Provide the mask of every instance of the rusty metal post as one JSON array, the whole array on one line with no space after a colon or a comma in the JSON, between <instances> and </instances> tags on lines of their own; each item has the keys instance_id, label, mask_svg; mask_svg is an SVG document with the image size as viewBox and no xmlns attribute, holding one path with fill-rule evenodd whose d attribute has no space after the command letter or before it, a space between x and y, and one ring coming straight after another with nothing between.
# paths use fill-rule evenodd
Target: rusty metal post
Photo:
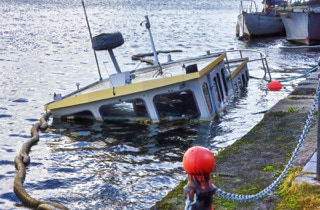
<instances>
[{"instance_id":1,"label":"rusty metal post","mask_svg":"<svg viewBox=\"0 0 320 210\"><path fill-rule=\"evenodd\" d=\"M187 198L187 200L192 202L186 202L186 209L195 210L214 210L213 201L213 195L215 194L216 188L212 183L211 178L212 173L214 170L216 165L214 155L211 151L206 148L198 146L195 146L188 149L183 158L183 166L185 170L188 175L188 184L184 188L184 193Z\"/></svg>"}]
</instances>

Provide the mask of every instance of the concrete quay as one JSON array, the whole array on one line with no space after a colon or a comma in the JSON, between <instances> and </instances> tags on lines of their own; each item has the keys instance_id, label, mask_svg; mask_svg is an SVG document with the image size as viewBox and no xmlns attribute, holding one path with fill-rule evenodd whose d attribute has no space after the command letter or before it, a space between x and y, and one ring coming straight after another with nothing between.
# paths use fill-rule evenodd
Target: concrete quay
<instances>
[{"instance_id":1,"label":"concrete quay","mask_svg":"<svg viewBox=\"0 0 320 210\"><path fill-rule=\"evenodd\" d=\"M302 145L302 147L294 163L295 166L304 166L299 176L295 178L295 183L307 182L307 183L316 185L320 185L320 181L315 179L317 176L317 166L318 162L317 157L318 146L318 133L317 129L311 129L308 133L306 138ZM320 69L311 74L303 81L298 84L294 91L295 94L292 94L288 97L296 97L297 104L303 105L303 108L307 108L308 103L310 108L312 104L310 100L305 100L310 97L304 95L310 93L313 89L316 93L320 75ZM314 119L313 123L319 124L318 119ZM312 103L314 99L314 95L312 96ZM318 105L317 103L316 111L318 111ZM297 98L301 97L301 99L297 99Z\"/></svg>"},{"instance_id":2,"label":"concrete quay","mask_svg":"<svg viewBox=\"0 0 320 210\"><path fill-rule=\"evenodd\" d=\"M311 158L304 167L301 173L297 178L296 176L295 182L297 183L306 182L310 184L317 185L319 185L320 187L320 181L319 181L315 179L317 176L317 152L315 152L312 156Z\"/></svg>"},{"instance_id":3,"label":"concrete quay","mask_svg":"<svg viewBox=\"0 0 320 210\"><path fill-rule=\"evenodd\" d=\"M287 97L279 101L269 110L265 114L262 120L250 131L240 139L217 154L216 159L217 164L212 179L214 185L226 192L246 195L256 193L248 191L254 189L262 190L269 186L278 176L277 172L262 169L269 168L282 170L284 166L288 163L289 155L294 151L297 146L298 140L302 133L305 132L303 128L309 115L311 108L315 105L315 112L313 116L312 123L293 163L294 167L304 168L293 182L305 182L313 184L320 184L316 179L317 160L317 127L318 121L317 116L318 104L314 104L319 81L320 68L308 76L305 80L301 81ZM214 203L215 209L227 209L225 205L233 205L240 209L254 210L259 209L274 209L281 199L276 193L270 193L269 195L254 201L249 204L245 202L233 202L214 195ZM181 182L177 187L170 192L161 200L156 203L151 209L154 210L166 209L170 210L183 209L185 206L185 198L183 194L183 188L187 182Z\"/></svg>"}]
</instances>

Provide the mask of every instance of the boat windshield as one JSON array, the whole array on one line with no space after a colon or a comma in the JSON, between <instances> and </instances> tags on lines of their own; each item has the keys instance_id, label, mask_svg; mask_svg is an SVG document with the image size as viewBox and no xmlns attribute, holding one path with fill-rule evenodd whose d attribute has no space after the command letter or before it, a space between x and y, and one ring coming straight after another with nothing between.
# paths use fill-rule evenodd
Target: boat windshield
<instances>
[{"instance_id":1,"label":"boat windshield","mask_svg":"<svg viewBox=\"0 0 320 210\"><path fill-rule=\"evenodd\" d=\"M177 120L194 119L199 118L200 114L197 106L195 100L193 93L189 90L184 90L182 91L172 92L163 94L159 94L155 96L154 95L153 102L154 104L159 117L160 121L170 121Z\"/></svg>"},{"instance_id":2,"label":"boat windshield","mask_svg":"<svg viewBox=\"0 0 320 210\"><path fill-rule=\"evenodd\" d=\"M150 120L150 118L147 112L146 106L144 101L139 98L124 101L120 101L116 103L112 103L106 104L100 107L99 110L101 116L104 121L116 121L114 120L121 121L121 120L128 121Z\"/></svg>"}]
</instances>

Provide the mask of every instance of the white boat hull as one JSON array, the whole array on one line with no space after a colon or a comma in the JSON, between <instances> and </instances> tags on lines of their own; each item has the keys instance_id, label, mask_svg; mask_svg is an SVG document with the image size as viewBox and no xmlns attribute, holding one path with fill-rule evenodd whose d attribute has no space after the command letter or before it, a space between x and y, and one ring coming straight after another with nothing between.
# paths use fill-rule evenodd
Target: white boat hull
<instances>
[{"instance_id":1,"label":"white boat hull","mask_svg":"<svg viewBox=\"0 0 320 210\"><path fill-rule=\"evenodd\" d=\"M107 50L115 67L117 73L109 76L109 78L100 80L81 89L77 86L77 90L63 97L59 94L54 94L54 100L44 106L46 112L51 113L54 118L60 118L67 120L79 118L92 119L99 121L126 121L151 124L166 121L180 120L199 121L209 121L216 116L221 114L225 109L231 99L240 95L243 89L247 87L249 78L249 74L247 66L248 59L241 50L234 50L211 53L209 51L204 55L197 57L177 60L169 59L165 64L159 62L150 29L150 23L147 15L145 17L146 27L149 32L154 58L151 67L144 68L131 71L121 71L114 55L113 49L122 45L124 41L121 33L104 33L92 38L93 50ZM262 62L264 67L267 66L265 58L259 52L259 58ZM143 56L134 56L138 58L144 58L144 53ZM247 50L249 53L254 51Z\"/></svg>"},{"instance_id":2,"label":"white boat hull","mask_svg":"<svg viewBox=\"0 0 320 210\"><path fill-rule=\"evenodd\" d=\"M286 33L286 38L289 42L305 45L316 45L320 44L320 8L309 9L305 8L306 9L294 9L293 11L285 12L281 13L281 17L285 27Z\"/></svg>"},{"instance_id":3,"label":"white boat hull","mask_svg":"<svg viewBox=\"0 0 320 210\"><path fill-rule=\"evenodd\" d=\"M113 83L106 80L74 92L63 98L49 103L45 105L45 110L53 115L54 118L73 119L76 117L86 117L94 119L98 121L127 121L147 123L157 123L162 121L185 120L208 121L223 112L230 99L240 93L242 89L246 87L249 79L249 75L247 67L247 59L244 58L239 60L233 72L230 75L225 65L225 61L226 55L222 53L218 57L203 59L206 61L191 61L191 63L203 67L198 71L186 73L181 73L181 65L171 66L170 75L159 78L154 78L150 80L143 80L148 75L154 72L145 72L137 73L137 77L132 83L120 86L106 87ZM173 68L180 72L176 74L172 70ZM190 60L182 63L190 65ZM165 66L162 70L166 71Z\"/></svg>"},{"instance_id":4,"label":"white boat hull","mask_svg":"<svg viewBox=\"0 0 320 210\"><path fill-rule=\"evenodd\" d=\"M276 15L267 15L266 13L258 12L253 13L249 13L242 11L242 13L238 15L238 23L240 27L241 31L244 36L254 37L261 36L280 35L285 33L285 29L282 21L280 16Z\"/></svg>"}]
</instances>

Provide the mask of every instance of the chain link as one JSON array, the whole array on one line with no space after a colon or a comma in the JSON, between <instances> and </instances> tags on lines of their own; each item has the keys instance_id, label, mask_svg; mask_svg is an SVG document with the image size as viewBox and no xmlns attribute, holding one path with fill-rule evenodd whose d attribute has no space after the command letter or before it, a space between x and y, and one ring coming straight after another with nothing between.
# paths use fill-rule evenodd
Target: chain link
<instances>
[{"instance_id":1,"label":"chain link","mask_svg":"<svg viewBox=\"0 0 320 210\"><path fill-rule=\"evenodd\" d=\"M244 202L248 202L252 201L257 200L265 196L269 193L276 187L277 187L286 175L290 169L293 164L294 161L298 154L308 132L310 128L316 108L318 103L319 97L320 88L320 84L318 81L318 85L317 89L311 109L302 134L296 147L291 157L283 171L277 179L271 184L263 190L256 194L252 195L242 195L229 193L217 188L216 195L229 200Z\"/></svg>"}]
</instances>

